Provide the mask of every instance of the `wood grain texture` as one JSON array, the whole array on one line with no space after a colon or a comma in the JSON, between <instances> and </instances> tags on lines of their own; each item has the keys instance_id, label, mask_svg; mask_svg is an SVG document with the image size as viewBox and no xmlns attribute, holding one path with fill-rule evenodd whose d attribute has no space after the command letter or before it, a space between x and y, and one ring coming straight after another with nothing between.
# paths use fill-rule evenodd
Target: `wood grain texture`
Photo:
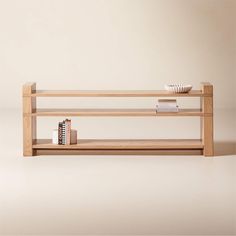
<instances>
[{"instance_id":1,"label":"wood grain texture","mask_svg":"<svg viewBox=\"0 0 236 236\"><path fill-rule=\"evenodd\" d=\"M204 145L204 149L203 152L205 156L213 156L214 154L214 139L213 120L213 86L209 83L202 83L202 92L205 94L209 95L209 96L201 98L201 108L203 112L203 113L207 113L210 115L203 117L201 117L201 137L203 141Z\"/></svg>"},{"instance_id":2,"label":"wood grain texture","mask_svg":"<svg viewBox=\"0 0 236 236\"><path fill-rule=\"evenodd\" d=\"M67 108L61 109L46 108L42 109L37 109L33 114L32 112L32 116L199 116L208 115L206 112L205 114L199 109L181 109L180 108L178 112L156 112L156 109L103 109L65 109Z\"/></svg>"},{"instance_id":3,"label":"wood grain texture","mask_svg":"<svg viewBox=\"0 0 236 236\"><path fill-rule=\"evenodd\" d=\"M160 150L162 149L156 150L151 150L145 149L147 150L135 149L131 150L125 149L127 150L123 150L117 149L119 150L112 149L114 150L88 149L90 150L82 149L78 150L72 149L65 150L61 149L35 149L36 156L37 155L137 155L163 155L189 155L202 155L203 153L202 149L188 149L182 150L178 149L166 150L167 149Z\"/></svg>"},{"instance_id":4,"label":"wood grain texture","mask_svg":"<svg viewBox=\"0 0 236 236\"><path fill-rule=\"evenodd\" d=\"M167 140L161 139L78 139L77 144L69 145L58 145L52 144L51 139L37 139L33 146L34 149L123 149L142 149L140 150L147 149L199 149L203 148L203 144L202 144L201 140L195 139L165 139Z\"/></svg>"},{"instance_id":5,"label":"wood grain texture","mask_svg":"<svg viewBox=\"0 0 236 236\"><path fill-rule=\"evenodd\" d=\"M163 90L37 90L30 96L39 97L198 97L207 96L207 94L204 95L201 90L191 90L190 92L186 93L173 93Z\"/></svg>"},{"instance_id":6,"label":"wood grain texture","mask_svg":"<svg viewBox=\"0 0 236 236\"><path fill-rule=\"evenodd\" d=\"M33 148L33 143L36 138L37 122L36 117L31 116L34 111L35 113L36 109L36 97L31 97L31 95L36 89L36 83L27 83L23 85L22 93L23 99L23 155L26 156L32 156L35 154Z\"/></svg>"}]
</instances>

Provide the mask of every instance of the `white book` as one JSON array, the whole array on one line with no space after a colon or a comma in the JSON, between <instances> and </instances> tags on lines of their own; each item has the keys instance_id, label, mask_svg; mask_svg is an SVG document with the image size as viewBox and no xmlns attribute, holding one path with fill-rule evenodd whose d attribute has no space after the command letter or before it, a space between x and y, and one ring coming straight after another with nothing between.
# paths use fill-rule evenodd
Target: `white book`
<instances>
[{"instance_id":1,"label":"white book","mask_svg":"<svg viewBox=\"0 0 236 236\"><path fill-rule=\"evenodd\" d=\"M162 108L170 109L175 108L178 106L176 104L172 105L166 105L158 104L157 107Z\"/></svg>"},{"instance_id":2,"label":"white book","mask_svg":"<svg viewBox=\"0 0 236 236\"><path fill-rule=\"evenodd\" d=\"M157 105L156 110L158 112L178 112L179 108L178 110L178 106L172 107L158 107Z\"/></svg>"},{"instance_id":3,"label":"white book","mask_svg":"<svg viewBox=\"0 0 236 236\"><path fill-rule=\"evenodd\" d=\"M158 106L161 107L168 107L166 108L171 107L176 107L177 106L177 102L162 102L158 101Z\"/></svg>"},{"instance_id":4,"label":"white book","mask_svg":"<svg viewBox=\"0 0 236 236\"><path fill-rule=\"evenodd\" d=\"M52 138L52 143L54 144L58 144L58 129L54 129L53 131Z\"/></svg>"},{"instance_id":5,"label":"white book","mask_svg":"<svg viewBox=\"0 0 236 236\"><path fill-rule=\"evenodd\" d=\"M166 102L160 101L158 99L158 104L161 104L166 105L164 104L169 105L167 104L174 105L178 103L175 101L171 102L170 100L170 102Z\"/></svg>"},{"instance_id":6,"label":"white book","mask_svg":"<svg viewBox=\"0 0 236 236\"><path fill-rule=\"evenodd\" d=\"M158 105L156 106L157 112L178 112L177 100L175 99L158 99Z\"/></svg>"}]
</instances>

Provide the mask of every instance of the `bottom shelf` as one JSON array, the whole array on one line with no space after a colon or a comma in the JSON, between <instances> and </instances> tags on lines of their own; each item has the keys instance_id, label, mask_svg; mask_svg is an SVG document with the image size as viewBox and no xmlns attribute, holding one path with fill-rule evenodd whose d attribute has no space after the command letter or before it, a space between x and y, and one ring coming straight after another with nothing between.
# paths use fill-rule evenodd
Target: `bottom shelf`
<instances>
[{"instance_id":1,"label":"bottom shelf","mask_svg":"<svg viewBox=\"0 0 236 236\"><path fill-rule=\"evenodd\" d=\"M51 139L37 139L33 145L33 149L39 154L97 154L116 154L120 155L127 154L148 154L152 155L157 154L194 154L202 154L203 146L201 139L137 139L78 139L77 144L69 145L58 145L52 144Z\"/></svg>"}]
</instances>

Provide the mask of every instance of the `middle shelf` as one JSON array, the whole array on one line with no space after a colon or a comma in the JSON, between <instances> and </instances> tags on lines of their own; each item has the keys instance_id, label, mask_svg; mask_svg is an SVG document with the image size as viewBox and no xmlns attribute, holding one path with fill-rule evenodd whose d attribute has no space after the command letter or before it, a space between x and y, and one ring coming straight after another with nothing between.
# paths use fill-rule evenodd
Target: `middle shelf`
<instances>
[{"instance_id":1,"label":"middle shelf","mask_svg":"<svg viewBox=\"0 0 236 236\"><path fill-rule=\"evenodd\" d=\"M200 109L181 109L180 108L178 112L157 112L156 109L132 109L128 108L122 109L116 108L118 109L112 109L108 108L102 109L68 109L46 108L40 108L42 109L37 109L30 115L35 116L201 116L207 116L208 114L204 114L202 110Z\"/></svg>"}]
</instances>

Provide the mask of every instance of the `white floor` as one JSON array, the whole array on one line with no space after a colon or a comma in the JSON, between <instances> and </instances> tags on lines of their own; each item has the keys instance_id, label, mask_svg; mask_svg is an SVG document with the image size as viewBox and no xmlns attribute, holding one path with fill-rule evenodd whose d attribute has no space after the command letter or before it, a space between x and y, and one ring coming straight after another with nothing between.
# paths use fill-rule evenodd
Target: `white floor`
<instances>
[{"instance_id":1,"label":"white floor","mask_svg":"<svg viewBox=\"0 0 236 236\"><path fill-rule=\"evenodd\" d=\"M236 151L235 146L236 136L236 119L235 112L219 110L215 112L215 126L216 158L205 158L198 156L46 156L27 158L22 158L22 116L20 111L8 110L1 110L0 121L0 151L0 235L24 235L29 234L46 235L61 234L59 235L82 234L99 235L103 234L112 235L146 235L150 234L155 235L236 235ZM89 137L100 132L102 137L115 134L121 136L125 120L119 120L115 118L116 122L101 119L97 120L80 119L80 136ZM126 124L127 137L131 132L134 137L146 137L171 133L166 127L174 123L168 120L165 127L161 126L157 130L153 125L153 119L146 127L142 120L128 120ZM39 136L50 135L49 129L56 120L50 120L50 125L43 117ZM187 130L182 130L181 136L191 135L199 128L184 120ZM181 124L181 118L177 124Z\"/></svg>"}]
</instances>

